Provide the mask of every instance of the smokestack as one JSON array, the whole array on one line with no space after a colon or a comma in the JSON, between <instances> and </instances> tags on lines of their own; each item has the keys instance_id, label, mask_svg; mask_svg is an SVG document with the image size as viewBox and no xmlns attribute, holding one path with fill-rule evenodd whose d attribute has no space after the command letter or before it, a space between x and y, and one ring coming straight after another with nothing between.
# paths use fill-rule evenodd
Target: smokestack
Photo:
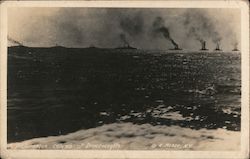
<instances>
[{"instance_id":1,"label":"smokestack","mask_svg":"<svg viewBox=\"0 0 250 159\"><path fill-rule=\"evenodd\" d=\"M200 41L202 46L201 50L208 50L206 47L206 41L202 40Z\"/></svg>"}]
</instances>

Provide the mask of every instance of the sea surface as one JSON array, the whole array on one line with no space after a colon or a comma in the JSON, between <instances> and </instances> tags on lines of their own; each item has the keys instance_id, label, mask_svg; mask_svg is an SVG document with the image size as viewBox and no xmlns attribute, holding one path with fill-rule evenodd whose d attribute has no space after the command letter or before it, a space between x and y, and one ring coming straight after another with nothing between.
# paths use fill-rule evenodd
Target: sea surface
<instances>
[{"instance_id":1,"label":"sea surface","mask_svg":"<svg viewBox=\"0 0 250 159\"><path fill-rule=\"evenodd\" d=\"M78 49L58 47L49 48L9 47L8 52L8 85L7 118L8 143L26 140L33 138L66 134L75 131L93 128L112 123L124 123L128 122L139 125L143 124L175 126L197 130L202 129L216 129L221 128L227 130L240 131L241 107L241 60L240 53L226 52L188 52L127 50L105 49L92 48Z\"/></svg>"}]
</instances>

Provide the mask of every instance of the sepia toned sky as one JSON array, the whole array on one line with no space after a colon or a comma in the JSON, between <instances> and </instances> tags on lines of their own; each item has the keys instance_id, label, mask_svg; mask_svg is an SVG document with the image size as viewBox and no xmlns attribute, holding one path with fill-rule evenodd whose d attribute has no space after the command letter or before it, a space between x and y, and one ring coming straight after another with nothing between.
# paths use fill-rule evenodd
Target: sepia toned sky
<instances>
[{"instance_id":1,"label":"sepia toned sky","mask_svg":"<svg viewBox=\"0 0 250 159\"><path fill-rule=\"evenodd\" d=\"M23 8L8 8L8 36L13 39L27 46L47 47L49 46L60 45L68 47L87 47L91 45L99 47L114 47L121 46L124 42L121 36L125 37L126 41L132 46L143 49L164 49L173 48L171 41L165 36L163 32L156 32L157 27L164 27L168 32L169 37L175 41L181 48L189 50L196 50L201 48L200 40L206 41L208 49L214 49L218 41L222 49L231 51L235 43L240 43L240 10L236 9L143 9L135 8L133 9L105 8Z\"/></svg>"}]
</instances>

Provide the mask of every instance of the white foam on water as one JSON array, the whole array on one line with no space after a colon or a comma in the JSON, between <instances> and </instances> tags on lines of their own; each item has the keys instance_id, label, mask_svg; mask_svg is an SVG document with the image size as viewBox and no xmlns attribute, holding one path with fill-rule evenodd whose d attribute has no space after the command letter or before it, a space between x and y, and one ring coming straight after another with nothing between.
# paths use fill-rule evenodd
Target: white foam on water
<instances>
[{"instance_id":1,"label":"white foam on water","mask_svg":"<svg viewBox=\"0 0 250 159\"><path fill-rule=\"evenodd\" d=\"M207 129L193 130L189 128L184 128L177 126L169 126L159 125L153 126L149 124L136 125L131 123L114 123L112 124L108 124L98 127L86 130L82 130L72 133L66 135L46 137L38 138L20 142L8 144L8 148L13 149L37 149L41 149L42 145L46 145L45 149L57 149L60 144L62 148L66 145L71 145L70 149L96 149L96 147L87 147L85 146L79 147L79 145L94 144L102 144L107 145L116 143L120 145L118 149L142 149L152 149L152 144L156 145L155 149L178 150L187 148L183 147L168 146L171 145L178 145L182 146L187 144L189 145L188 150L239 150L240 146L240 132L229 131L224 129L220 129L208 130ZM163 147L160 145L168 145L167 147Z\"/></svg>"}]
</instances>

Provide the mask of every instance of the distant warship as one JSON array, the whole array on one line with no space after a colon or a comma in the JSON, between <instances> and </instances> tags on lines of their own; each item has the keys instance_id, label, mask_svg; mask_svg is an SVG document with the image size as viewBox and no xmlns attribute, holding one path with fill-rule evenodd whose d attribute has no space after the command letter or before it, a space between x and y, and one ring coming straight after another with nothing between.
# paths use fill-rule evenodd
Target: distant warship
<instances>
[{"instance_id":1,"label":"distant warship","mask_svg":"<svg viewBox=\"0 0 250 159\"><path fill-rule=\"evenodd\" d=\"M239 51L238 47L238 43L235 43L234 45L234 49L231 51Z\"/></svg>"},{"instance_id":2,"label":"distant warship","mask_svg":"<svg viewBox=\"0 0 250 159\"><path fill-rule=\"evenodd\" d=\"M134 47L133 47L128 44L124 44L123 46L115 48L116 49L120 49L124 50L125 49L131 50L138 49Z\"/></svg>"},{"instance_id":3,"label":"distant warship","mask_svg":"<svg viewBox=\"0 0 250 159\"><path fill-rule=\"evenodd\" d=\"M202 41L201 44L202 44L202 48L199 50L208 50L206 47L206 41Z\"/></svg>"},{"instance_id":4,"label":"distant warship","mask_svg":"<svg viewBox=\"0 0 250 159\"><path fill-rule=\"evenodd\" d=\"M215 51L222 51L220 48L220 46L218 42L216 45Z\"/></svg>"}]
</instances>

